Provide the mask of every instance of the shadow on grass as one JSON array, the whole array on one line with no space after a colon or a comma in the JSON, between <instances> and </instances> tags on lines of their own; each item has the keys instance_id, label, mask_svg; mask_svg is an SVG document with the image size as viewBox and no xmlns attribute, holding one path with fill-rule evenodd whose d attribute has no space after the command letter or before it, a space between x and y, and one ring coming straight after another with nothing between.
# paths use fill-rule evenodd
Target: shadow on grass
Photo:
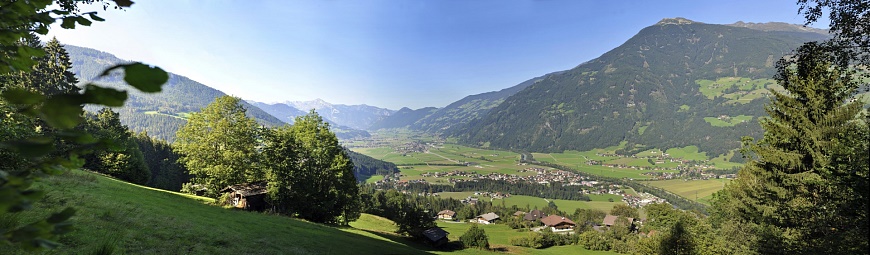
<instances>
[{"instance_id":1,"label":"shadow on grass","mask_svg":"<svg viewBox=\"0 0 870 255\"><path fill-rule=\"evenodd\" d=\"M409 247L414 248L426 252L450 252L459 251L465 249L463 245L460 241L451 241L436 247L434 247L426 243L421 240L410 237L401 236L394 234L362 229L358 229L390 240L399 243L406 245ZM489 251L502 252L507 252L510 250L505 247L490 248Z\"/></svg>"}]
</instances>

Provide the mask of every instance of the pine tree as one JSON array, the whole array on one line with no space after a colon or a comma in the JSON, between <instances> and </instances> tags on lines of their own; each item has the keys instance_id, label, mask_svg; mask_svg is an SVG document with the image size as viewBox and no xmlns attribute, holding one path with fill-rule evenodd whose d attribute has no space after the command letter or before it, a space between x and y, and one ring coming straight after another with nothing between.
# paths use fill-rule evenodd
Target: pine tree
<instances>
[{"instance_id":1,"label":"pine tree","mask_svg":"<svg viewBox=\"0 0 870 255\"><path fill-rule=\"evenodd\" d=\"M859 101L848 102L856 87L850 71L831 64L831 57L812 44L808 44L799 49L799 54L791 61L780 61L777 79L787 92L772 91L772 102L765 108L770 117L760 121L766 133L757 144L746 139L746 153L751 159L738 174L738 178L730 184L718 195L714 205L719 221L732 219L753 226L758 242L753 247L757 253L771 253L819 254L831 252L867 251L867 210L867 191L868 163L870 155L867 151L867 124L859 120L861 105Z\"/></svg>"},{"instance_id":2,"label":"pine tree","mask_svg":"<svg viewBox=\"0 0 870 255\"><path fill-rule=\"evenodd\" d=\"M203 185L207 188L207 195L211 197L217 197L220 189L233 184L263 180L265 176L258 166L258 155L257 150L259 134L258 125L255 120L247 117L245 108L241 104L241 99L229 96L223 96L218 98L199 112L191 115L188 121L176 134L177 138L173 147L183 156L178 160L186 166L190 173L195 176L192 183Z\"/></svg>"},{"instance_id":3,"label":"pine tree","mask_svg":"<svg viewBox=\"0 0 870 255\"><path fill-rule=\"evenodd\" d=\"M78 93L80 89L77 85L78 80L71 71L72 65L69 55L56 38L52 38L43 48L45 52L44 56L40 57L31 74L33 77L33 83L44 95L49 96L64 94L71 94Z\"/></svg>"}]
</instances>

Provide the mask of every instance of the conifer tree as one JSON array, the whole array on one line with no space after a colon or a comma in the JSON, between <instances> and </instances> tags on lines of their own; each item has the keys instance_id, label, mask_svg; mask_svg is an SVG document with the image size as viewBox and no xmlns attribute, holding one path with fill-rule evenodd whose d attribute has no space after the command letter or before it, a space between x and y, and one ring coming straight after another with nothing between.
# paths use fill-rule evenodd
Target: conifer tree
<instances>
[{"instance_id":1,"label":"conifer tree","mask_svg":"<svg viewBox=\"0 0 870 255\"><path fill-rule=\"evenodd\" d=\"M770 91L773 95L772 102L765 108L770 117L760 121L766 133L757 144L746 138L744 154L749 156L750 160L739 173L737 178L720 193L714 204L718 221L735 219L740 223L752 226L759 242L753 245L754 252L771 253L819 254L831 252L867 251L867 193L868 163L870 154L867 150L868 136L867 123L860 120L861 103L850 99L856 87L850 70L832 64L832 57L815 44L807 44L800 48L794 59L779 61L777 79L787 92Z\"/></svg>"}]
</instances>

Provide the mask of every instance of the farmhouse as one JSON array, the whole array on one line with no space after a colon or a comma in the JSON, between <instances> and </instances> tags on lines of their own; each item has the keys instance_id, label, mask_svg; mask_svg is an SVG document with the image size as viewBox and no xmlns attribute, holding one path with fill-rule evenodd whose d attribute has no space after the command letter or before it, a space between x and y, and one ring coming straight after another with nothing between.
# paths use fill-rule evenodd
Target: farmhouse
<instances>
[{"instance_id":1,"label":"farmhouse","mask_svg":"<svg viewBox=\"0 0 870 255\"><path fill-rule=\"evenodd\" d=\"M607 214L609 215L606 215L603 221L603 225L610 227L614 225L619 216L611 215ZM634 224L634 218L626 218L628 221L630 226L629 227Z\"/></svg>"},{"instance_id":2,"label":"farmhouse","mask_svg":"<svg viewBox=\"0 0 870 255\"><path fill-rule=\"evenodd\" d=\"M248 183L232 185L225 188L220 191L222 193L228 193L229 200L229 204L234 207L248 210L263 211L267 206L265 199L267 188L265 180L260 182Z\"/></svg>"},{"instance_id":3,"label":"farmhouse","mask_svg":"<svg viewBox=\"0 0 870 255\"><path fill-rule=\"evenodd\" d=\"M478 223L487 224L492 224L494 221L499 219L499 216L492 212L489 213L477 216L476 220L477 220Z\"/></svg>"},{"instance_id":4,"label":"farmhouse","mask_svg":"<svg viewBox=\"0 0 870 255\"><path fill-rule=\"evenodd\" d=\"M533 210L523 216L523 219L527 221L534 221L543 218L543 214L540 210L536 209L534 210Z\"/></svg>"},{"instance_id":5,"label":"farmhouse","mask_svg":"<svg viewBox=\"0 0 870 255\"><path fill-rule=\"evenodd\" d=\"M438 219L452 220L455 216L456 212L449 210L441 210L437 215Z\"/></svg>"},{"instance_id":6,"label":"farmhouse","mask_svg":"<svg viewBox=\"0 0 870 255\"><path fill-rule=\"evenodd\" d=\"M448 242L448 235L449 233L442 229L438 227L434 227L423 231L422 235L426 238L425 241L435 247L442 245Z\"/></svg>"},{"instance_id":7,"label":"farmhouse","mask_svg":"<svg viewBox=\"0 0 870 255\"><path fill-rule=\"evenodd\" d=\"M541 222L545 224L546 226L551 228L553 232L567 232L572 230L577 225L573 221L564 217L556 215L551 215L541 219Z\"/></svg>"}]
</instances>

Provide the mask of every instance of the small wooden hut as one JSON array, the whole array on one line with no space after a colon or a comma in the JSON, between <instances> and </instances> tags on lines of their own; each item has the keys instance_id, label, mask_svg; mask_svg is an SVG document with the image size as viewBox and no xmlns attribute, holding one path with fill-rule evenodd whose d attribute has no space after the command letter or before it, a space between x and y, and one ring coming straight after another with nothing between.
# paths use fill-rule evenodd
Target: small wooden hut
<instances>
[{"instance_id":1,"label":"small wooden hut","mask_svg":"<svg viewBox=\"0 0 870 255\"><path fill-rule=\"evenodd\" d=\"M246 210L261 211L265 210L267 207L266 198L267 188L265 180L258 182L239 184L229 186L221 190L221 193L229 193L230 198L229 202L232 206Z\"/></svg>"}]
</instances>

